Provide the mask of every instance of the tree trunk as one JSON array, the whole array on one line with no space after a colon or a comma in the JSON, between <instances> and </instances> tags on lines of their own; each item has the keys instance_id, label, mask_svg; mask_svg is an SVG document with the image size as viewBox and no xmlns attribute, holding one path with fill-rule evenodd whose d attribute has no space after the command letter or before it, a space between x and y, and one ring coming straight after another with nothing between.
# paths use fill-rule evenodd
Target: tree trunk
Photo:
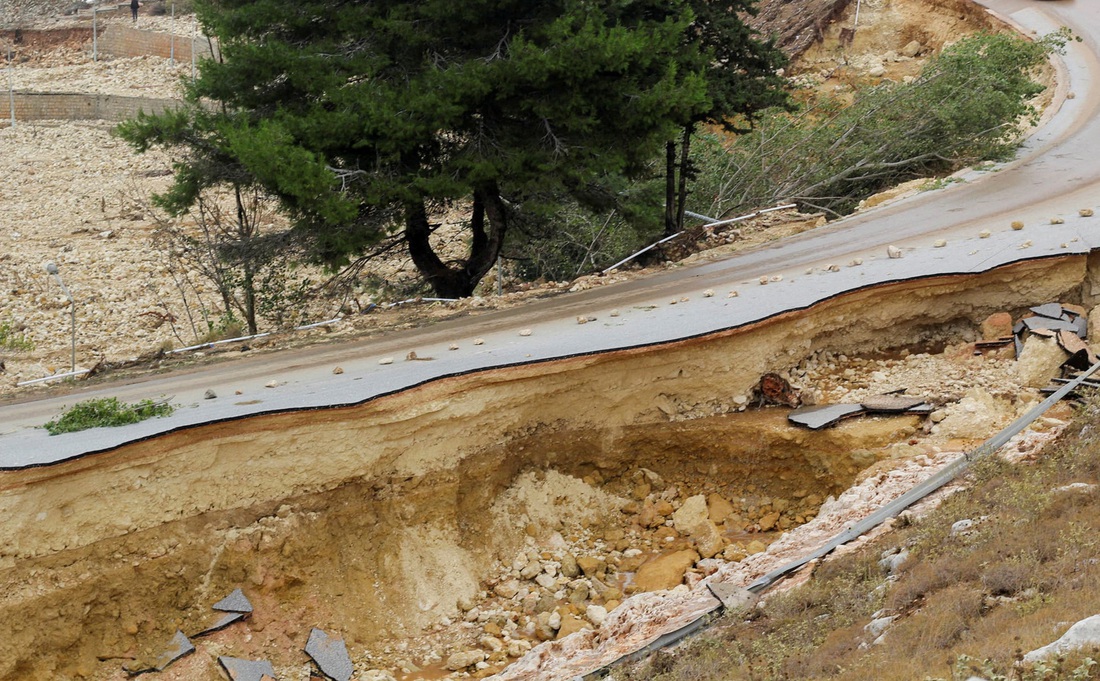
<instances>
[{"instance_id":1,"label":"tree trunk","mask_svg":"<svg viewBox=\"0 0 1100 681\"><path fill-rule=\"evenodd\" d=\"M684 220L688 191L687 187L688 177L692 172L690 165L690 145L693 126L688 124L684 129L681 144L676 212L676 228L674 233L684 230Z\"/></svg>"},{"instance_id":2,"label":"tree trunk","mask_svg":"<svg viewBox=\"0 0 1100 681\"><path fill-rule=\"evenodd\" d=\"M407 204L405 209L406 221L405 233L410 255L417 269L429 284L437 296L444 298L458 298L470 296L480 281L493 266L500 252L507 226L507 214L496 183L490 183L474 191L471 224L472 237L469 256L456 267L449 266L441 260L431 247L429 239L431 231L423 201L417 201Z\"/></svg>"},{"instance_id":3,"label":"tree trunk","mask_svg":"<svg viewBox=\"0 0 1100 681\"><path fill-rule=\"evenodd\" d=\"M665 221L664 237L670 236L676 232L677 221L676 217L677 187L676 176L677 172L676 153L676 142L669 140L666 144L666 154Z\"/></svg>"}]
</instances>

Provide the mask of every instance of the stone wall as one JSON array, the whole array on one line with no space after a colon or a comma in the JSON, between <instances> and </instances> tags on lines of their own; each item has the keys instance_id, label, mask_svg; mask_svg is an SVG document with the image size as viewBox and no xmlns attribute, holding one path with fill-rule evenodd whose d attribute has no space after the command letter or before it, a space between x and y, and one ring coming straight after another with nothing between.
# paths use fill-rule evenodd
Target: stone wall
<instances>
[{"instance_id":1,"label":"stone wall","mask_svg":"<svg viewBox=\"0 0 1100 681\"><path fill-rule=\"evenodd\" d=\"M207 58L212 56L210 44L205 35L197 34L193 40L190 36L183 36L145 30L113 24L101 28L98 33L97 48L102 55L123 57L154 56L168 59L173 55L177 62L191 61L193 49L196 58Z\"/></svg>"},{"instance_id":2,"label":"stone wall","mask_svg":"<svg viewBox=\"0 0 1100 681\"><path fill-rule=\"evenodd\" d=\"M10 124L13 103L16 121L61 120L96 120L119 121L134 117L138 112L157 113L179 105L177 100L95 94L15 92L10 99L6 92L0 98L0 126Z\"/></svg>"}]
</instances>

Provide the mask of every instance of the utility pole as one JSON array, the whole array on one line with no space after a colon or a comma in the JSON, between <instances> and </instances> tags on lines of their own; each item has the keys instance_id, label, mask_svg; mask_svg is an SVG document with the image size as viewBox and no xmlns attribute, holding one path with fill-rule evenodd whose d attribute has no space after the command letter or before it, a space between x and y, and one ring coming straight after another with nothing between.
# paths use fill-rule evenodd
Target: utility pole
<instances>
[{"instance_id":1,"label":"utility pole","mask_svg":"<svg viewBox=\"0 0 1100 681\"><path fill-rule=\"evenodd\" d=\"M75 360L76 356L75 345L76 340L75 333L75 302L71 293L60 277L59 270L56 264L52 262L46 262L45 267L46 272L55 277L70 303L71 319L71 371L75 372Z\"/></svg>"},{"instance_id":2,"label":"utility pole","mask_svg":"<svg viewBox=\"0 0 1100 681\"><path fill-rule=\"evenodd\" d=\"M14 97L14 88L12 56L12 49L9 45L7 55L7 69L9 78L9 96L10 118L11 127L14 128L16 124Z\"/></svg>"}]
</instances>

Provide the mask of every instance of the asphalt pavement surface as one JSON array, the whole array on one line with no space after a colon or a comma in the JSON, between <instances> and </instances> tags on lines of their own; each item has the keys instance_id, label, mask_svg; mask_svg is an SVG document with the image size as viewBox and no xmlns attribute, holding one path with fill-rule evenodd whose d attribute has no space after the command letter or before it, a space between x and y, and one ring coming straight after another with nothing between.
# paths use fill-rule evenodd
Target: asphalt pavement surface
<instances>
[{"instance_id":1,"label":"asphalt pavement surface","mask_svg":"<svg viewBox=\"0 0 1100 681\"><path fill-rule=\"evenodd\" d=\"M572 356L661 344L745 325L858 288L940 274L978 273L1019 260L1085 253L1100 246L1100 217L1079 217L1079 208L1100 208L1100 164L1094 156L1100 148L1100 51L1100 4L1089 0L986 0L983 4L1016 22L1022 30L1043 34L1068 25L1082 41L1070 43L1062 59L1058 93L1043 125L1028 138L1014 161L986 170L961 173L959 182L850 217L812 231L715 261L680 267L627 282L534 302L515 309L466 317L376 339L263 354L186 371L107 384L63 395L0 405L0 470L40 466L105 450L181 428L275 412L356 404L446 376ZM119 428L104 428L50 437L39 426L76 402L109 395L127 401L168 397L179 407L172 416ZM902 258L888 258L887 245L902 249ZM410 351L431 361L405 361ZM1022 232L1010 229L1016 219L1027 225ZM578 325L577 316L595 317L595 321ZM204 399L205 391L213 390L219 398ZM1049 224L1057 216L1065 223Z\"/></svg>"}]
</instances>

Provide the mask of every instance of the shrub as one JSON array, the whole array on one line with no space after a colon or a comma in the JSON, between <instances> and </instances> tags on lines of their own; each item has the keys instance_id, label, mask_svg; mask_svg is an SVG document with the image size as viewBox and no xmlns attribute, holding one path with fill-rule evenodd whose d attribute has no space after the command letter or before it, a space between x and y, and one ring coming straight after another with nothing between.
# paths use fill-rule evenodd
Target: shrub
<instances>
[{"instance_id":1,"label":"shrub","mask_svg":"<svg viewBox=\"0 0 1100 681\"><path fill-rule=\"evenodd\" d=\"M34 342L26 337L22 330L16 329L10 321L0 322L0 349L15 351L28 351L34 349Z\"/></svg>"},{"instance_id":2,"label":"shrub","mask_svg":"<svg viewBox=\"0 0 1100 681\"><path fill-rule=\"evenodd\" d=\"M43 427L52 435L79 431L97 427L110 427L126 425L139 422L153 417L168 416L174 411L174 407L166 402L157 402L146 400L131 404L126 404L113 397L88 400L76 404L63 413L58 419L47 422Z\"/></svg>"}]
</instances>

